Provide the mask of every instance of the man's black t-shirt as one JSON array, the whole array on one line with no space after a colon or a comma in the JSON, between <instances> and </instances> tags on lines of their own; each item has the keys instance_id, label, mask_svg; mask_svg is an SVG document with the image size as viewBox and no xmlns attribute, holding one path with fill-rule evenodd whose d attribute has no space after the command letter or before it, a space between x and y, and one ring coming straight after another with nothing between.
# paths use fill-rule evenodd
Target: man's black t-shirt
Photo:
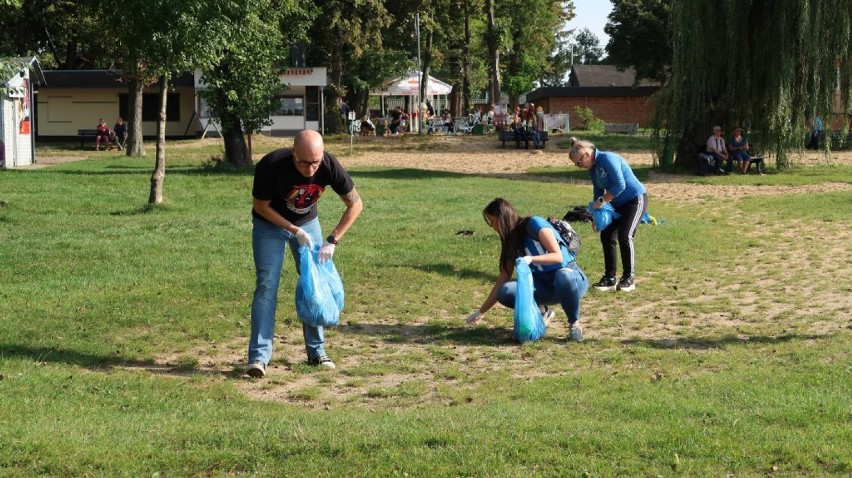
<instances>
[{"instance_id":1,"label":"man's black t-shirt","mask_svg":"<svg viewBox=\"0 0 852 478\"><path fill-rule=\"evenodd\" d=\"M351 178L336 158L328 153L323 154L322 163L314 176L309 178L302 175L295 165L291 148L283 148L265 155L256 166L252 194L254 198L265 201L269 199L271 207L291 223L298 226L304 224L317 217L317 203L326 186L330 186L339 195L347 194L355 188ZM253 216L266 221L260 214L253 210Z\"/></svg>"}]
</instances>

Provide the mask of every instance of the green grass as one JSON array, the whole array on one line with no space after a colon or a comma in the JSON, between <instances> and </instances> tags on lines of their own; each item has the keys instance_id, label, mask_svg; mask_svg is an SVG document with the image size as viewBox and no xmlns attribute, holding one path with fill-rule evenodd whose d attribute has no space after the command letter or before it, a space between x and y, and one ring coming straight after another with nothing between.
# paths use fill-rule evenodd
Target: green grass
<instances>
[{"instance_id":1,"label":"green grass","mask_svg":"<svg viewBox=\"0 0 852 478\"><path fill-rule=\"evenodd\" d=\"M266 380L243 378L253 277L250 241L251 173L214 174L201 165L218 150L188 142L169 149L164 206L145 208L153 159L132 159L113 154L38 170L0 171L0 278L0 477L454 476L847 476L852 472L850 292L848 235L852 206L850 188L802 189L831 183L849 185L852 175L849 166L801 168L765 176L714 178L715 184L789 188L776 194L651 201L651 212L667 224L641 227L637 239L641 273L637 294L588 294L582 303L587 342L565 343L565 324L555 324L542 341L520 346L512 341L510 310L497 308L479 326L465 327L463 318L482 302L495 276L499 241L481 219L481 207L498 195L511 199L524 214L560 215L591 196L583 172L564 167L532 171L560 182L540 182L529 176L500 178L398 168L355 168L351 172L367 207L334 258L346 286L346 305L339 328L327 332L328 349L340 367L333 372L304 365L300 326L292 315L293 265L287 262L280 294L275 358ZM583 246L580 262L593 281L598 278L603 262L595 234L580 224ZM320 206L324 228L331 228L343 206L329 197ZM713 184L701 178L685 177L685 187ZM419 138L408 145L416 150L432 144ZM348 140L329 145L335 152L348 149Z\"/></svg>"}]
</instances>

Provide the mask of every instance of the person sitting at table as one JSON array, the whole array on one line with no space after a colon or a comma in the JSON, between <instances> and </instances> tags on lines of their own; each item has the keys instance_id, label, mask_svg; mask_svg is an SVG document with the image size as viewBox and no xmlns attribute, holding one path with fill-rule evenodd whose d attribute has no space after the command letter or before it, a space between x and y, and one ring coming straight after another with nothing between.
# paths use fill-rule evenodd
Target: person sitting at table
<instances>
[{"instance_id":1,"label":"person sitting at table","mask_svg":"<svg viewBox=\"0 0 852 478\"><path fill-rule=\"evenodd\" d=\"M389 129L392 135L398 135L403 120L407 119L408 116L403 112L401 107L397 106L394 111L390 112L391 119Z\"/></svg>"},{"instance_id":2,"label":"person sitting at table","mask_svg":"<svg viewBox=\"0 0 852 478\"><path fill-rule=\"evenodd\" d=\"M443 123L448 133L453 130L454 125L452 116L450 110L445 110L445 113L443 118L444 122Z\"/></svg>"},{"instance_id":3,"label":"person sitting at table","mask_svg":"<svg viewBox=\"0 0 852 478\"><path fill-rule=\"evenodd\" d=\"M361 120L360 131L360 136L375 136L376 132L375 131L375 126L370 119L368 115L364 115Z\"/></svg>"}]
</instances>

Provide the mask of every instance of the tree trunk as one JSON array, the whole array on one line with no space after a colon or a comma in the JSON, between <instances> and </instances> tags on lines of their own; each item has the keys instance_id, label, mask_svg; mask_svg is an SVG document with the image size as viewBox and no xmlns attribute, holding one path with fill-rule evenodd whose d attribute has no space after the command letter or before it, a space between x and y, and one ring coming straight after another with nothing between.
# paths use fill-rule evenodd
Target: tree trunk
<instances>
[{"instance_id":1,"label":"tree trunk","mask_svg":"<svg viewBox=\"0 0 852 478\"><path fill-rule=\"evenodd\" d=\"M159 80L160 92L160 109L157 127L157 141L155 167L151 177L151 188L148 203L151 205L163 203L163 187L165 172L165 135L167 118L166 114L168 86L168 75L162 75Z\"/></svg>"},{"instance_id":2,"label":"tree trunk","mask_svg":"<svg viewBox=\"0 0 852 478\"><path fill-rule=\"evenodd\" d=\"M488 81L488 90L490 99L492 104L499 106L501 101L501 92L499 64L498 36L496 28L496 20L495 15L494 0L486 0L485 6L487 19L486 42L488 53L488 68L489 72Z\"/></svg>"},{"instance_id":3,"label":"tree trunk","mask_svg":"<svg viewBox=\"0 0 852 478\"><path fill-rule=\"evenodd\" d=\"M464 15L464 37L465 39L462 51L462 93L463 97L462 102L465 113L471 112L470 103L470 77L471 51L470 46L472 42L470 27L470 19L471 15L468 0L463 1Z\"/></svg>"},{"instance_id":4,"label":"tree trunk","mask_svg":"<svg viewBox=\"0 0 852 478\"><path fill-rule=\"evenodd\" d=\"M238 118L222 118L222 132L225 149L225 155L228 161L233 165L239 168L245 168L250 167L253 163L252 159L249 154L241 123Z\"/></svg>"},{"instance_id":5,"label":"tree trunk","mask_svg":"<svg viewBox=\"0 0 852 478\"><path fill-rule=\"evenodd\" d=\"M136 157L145 156L146 152L144 146L142 128L142 108L144 84L142 79L135 75L131 80L128 88L129 98L129 107L132 118L127 118L129 125L126 152L126 156Z\"/></svg>"}]
</instances>

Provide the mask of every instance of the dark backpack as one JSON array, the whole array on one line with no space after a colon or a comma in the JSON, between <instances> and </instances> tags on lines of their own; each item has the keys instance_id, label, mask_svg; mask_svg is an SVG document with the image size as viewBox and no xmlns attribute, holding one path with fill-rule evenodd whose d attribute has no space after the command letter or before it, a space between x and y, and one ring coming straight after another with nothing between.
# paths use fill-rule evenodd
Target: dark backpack
<instances>
[{"instance_id":1,"label":"dark backpack","mask_svg":"<svg viewBox=\"0 0 852 478\"><path fill-rule=\"evenodd\" d=\"M552 217L548 217L547 220L560 235L556 239L564 245L565 245L569 252L574 255L575 259L579 256L581 245L580 236L567 221L558 219Z\"/></svg>"}]
</instances>

